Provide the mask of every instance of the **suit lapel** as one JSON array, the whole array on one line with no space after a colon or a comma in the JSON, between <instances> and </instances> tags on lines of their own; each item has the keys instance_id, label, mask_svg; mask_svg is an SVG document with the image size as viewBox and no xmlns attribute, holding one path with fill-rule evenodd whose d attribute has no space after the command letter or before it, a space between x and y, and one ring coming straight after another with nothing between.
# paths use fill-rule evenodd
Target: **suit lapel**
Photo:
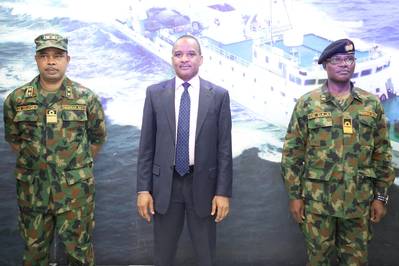
<instances>
[{"instance_id":1,"label":"suit lapel","mask_svg":"<svg viewBox=\"0 0 399 266\"><path fill-rule=\"evenodd\" d=\"M164 107L168 121L173 141L174 144L175 142L176 131L175 112L175 80L174 78L170 80L169 80L164 83L164 88L162 96Z\"/></svg>"},{"instance_id":2,"label":"suit lapel","mask_svg":"<svg viewBox=\"0 0 399 266\"><path fill-rule=\"evenodd\" d=\"M199 103L197 119L196 134L196 139L197 139L202 126L208 112L209 107L213 97L212 98L213 94L212 89L207 82L200 78L200 86Z\"/></svg>"}]
</instances>

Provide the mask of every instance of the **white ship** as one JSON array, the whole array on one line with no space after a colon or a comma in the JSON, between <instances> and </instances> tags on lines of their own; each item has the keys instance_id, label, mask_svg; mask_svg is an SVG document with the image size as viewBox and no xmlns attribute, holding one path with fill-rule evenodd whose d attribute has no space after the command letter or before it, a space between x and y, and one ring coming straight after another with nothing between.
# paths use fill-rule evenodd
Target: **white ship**
<instances>
[{"instance_id":1,"label":"white ship","mask_svg":"<svg viewBox=\"0 0 399 266\"><path fill-rule=\"evenodd\" d=\"M313 33L298 35L287 20L280 20L279 17L288 17L285 1L271 1L260 9L264 14L239 10L229 3L213 3L198 1L198 3L180 3L173 8L170 3L159 4L152 1L132 0L128 17L118 19L119 29L136 42L152 53L170 64L172 45L177 38L184 34L194 35L200 40L204 62L200 71L201 76L229 90L232 99L254 113L258 117L273 124L287 126L294 106L300 96L325 82L326 74L321 65L316 64L321 51L332 41ZM359 48L355 42L357 63L352 80L356 85L375 94L383 101L396 96L390 72L390 58L376 47L365 49ZM275 16L270 10L281 10Z\"/></svg>"}]
</instances>

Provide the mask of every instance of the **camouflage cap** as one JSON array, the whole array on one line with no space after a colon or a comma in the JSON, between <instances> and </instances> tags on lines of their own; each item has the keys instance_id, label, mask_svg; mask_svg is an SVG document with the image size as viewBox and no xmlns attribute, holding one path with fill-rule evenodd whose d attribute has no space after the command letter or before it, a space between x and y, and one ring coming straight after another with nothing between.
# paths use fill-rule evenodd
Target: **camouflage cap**
<instances>
[{"instance_id":1,"label":"camouflage cap","mask_svg":"<svg viewBox=\"0 0 399 266\"><path fill-rule=\"evenodd\" d=\"M318 60L318 64L322 64L325 60L332 57L333 55L341 53L348 53L352 54L355 53L355 48L354 44L351 40L347 39L341 39L336 41L335 41L328 45L323 51L320 56Z\"/></svg>"},{"instance_id":2,"label":"camouflage cap","mask_svg":"<svg viewBox=\"0 0 399 266\"><path fill-rule=\"evenodd\" d=\"M62 50L67 51L67 49L68 39L61 36L62 35L51 33L48 33L40 35L35 39L36 48L36 52L46 48L51 48L49 47L57 48Z\"/></svg>"}]
</instances>

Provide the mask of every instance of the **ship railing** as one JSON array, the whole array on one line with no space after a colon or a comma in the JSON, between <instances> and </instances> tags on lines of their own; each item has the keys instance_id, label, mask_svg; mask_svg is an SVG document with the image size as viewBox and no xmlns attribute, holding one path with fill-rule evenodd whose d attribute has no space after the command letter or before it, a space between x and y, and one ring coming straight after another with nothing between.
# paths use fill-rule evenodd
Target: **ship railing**
<instances>
[{"instance_id":1,"label":"ship railing","mask_svg":"<svg viewBox=\"0 0 399 266\"><path fill-rule=\"evenodd\" d=\"M273 46L273 44L271 42L261 41L255 44L259 48L267 50L270 54L272 54L276 57L283 58L288 61L295 63L298 63L300 59L299 52L294 52L290 53L278 48L279 47ZM309 66L309 68L312 68L312 66Z\"/></svg>"},{"instance_id":2,"label":"ship railing","mask_svg":"<svg viewBox=\"0 0 399 266\"><path fill-rule=\"evenodd\" d=\"M281 36L274 36L273 40L270 39L270 37L262 37L256 40L254 43L255 46L268 51L272 54L278 57L283 58L291 62L295 63L299 62L300 58L299 53L292 53L285 51L281 49L276 50L276 48L273 44L274 42L279 41ZM382 60L388 62L390 61L390 58L380 50L374 47L369 51L368 50L368 55L364 57L357 58L356 62L358 63L369 62L373 60ZM303 67L308 71L319 67L316 60L313 64L306 67Z\"/></svg>"},{"instance_id":3,"label":"ship railing","mask_svg":"<svg viewBox=\"0 0 399 266\"><path fill-rule=\"evenodd\" d=\"M388 61L389 59L389 57L387 57L381 52L376 53L374 52L373 54L369 54L369 55L365 57L357 58L356 61L358 63L367 62L367 61L379 59L384 58Z\"/></svg>"},{"instance_id":4,"label":"ship railing","mask_svg":"<svg viewBox=\"0 0 399 266\"><path fill-rule=\"evenodd\" d=\"M250 62L236 55L225 50L220 48L217 46L206 41L203 41L203 45L210 50L213 51L219 55L220 55L227 59L235 62L247 67L251 64Z\"/></svg>"}]
</instances>

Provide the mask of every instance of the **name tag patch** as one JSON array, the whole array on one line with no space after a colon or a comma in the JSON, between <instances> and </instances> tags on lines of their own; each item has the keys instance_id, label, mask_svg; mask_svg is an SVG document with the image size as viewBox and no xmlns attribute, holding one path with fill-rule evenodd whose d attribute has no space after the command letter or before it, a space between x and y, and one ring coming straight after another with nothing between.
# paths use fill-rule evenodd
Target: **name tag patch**
<instances>
[{"instance_id":1,"label":"name tag patch","mask_svg":"<svg viewBox=\"0 0 399 266\"><path fill-rule=\"evenodd\" d=\"M62 108L64 110L70 110L74 111L77 110L82 111L86 111L86 105L63 105Z\"/></svg>"},{"instance_id":2,"label":"name tag patch","mask_svg":"<svg viewBox=\"0 0 399 266\"><path fill-rule=\"evenodd\" d=\"M27 111L34 110L38 109L38 105L26 105L24 106L17 106L16 109L17 112L23 111Z\"/></svg>"},{"instance_id":3,"label":"name tag patch","mask_svg":"<svg viewBox=\"0 0 399 266\"><path fill-rule=\"evenodd\" d=\"M359 115L365 116L369 116L375 118L377 118L377 114L375 112L369 111L361 111L360 110Z\"/></svg>"},{"instance_id":4,"label":"name tag patch","mask_svg":"<svg viewBox=\"0 0 399 266\"><path fill-rule=\"evenodd\" d=\"M308 118L309 120L312 119L321 118L332 117L331 112L315 112L308 114Z\"/></svg>"}]
</instances>

